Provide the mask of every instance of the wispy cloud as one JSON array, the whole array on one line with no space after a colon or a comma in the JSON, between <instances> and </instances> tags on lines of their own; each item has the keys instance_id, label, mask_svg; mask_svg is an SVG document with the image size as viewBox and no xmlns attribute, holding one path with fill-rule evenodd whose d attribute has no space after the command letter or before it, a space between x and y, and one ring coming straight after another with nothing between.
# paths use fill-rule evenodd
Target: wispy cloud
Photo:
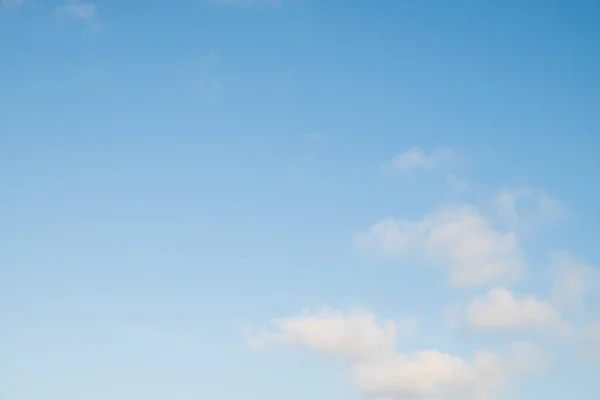
<instances>
[{"instance_id":1,"label":"wispy cloud","mask_svg":"<svg viewBox=\"0 0 600 400\"><path fill-rule=\"evenodd\" d=\"M434 172L446 175L445 182L456 193L463 193L468 187L468 183L460 178L455 174L451 172L451 168L460 158L458 153L454 150L448 147L439 148L428 152L419 147L414 147L396 156L390 161L381 166L381 170L387 173L394 174L411 175L420 172Z\"/></svg>"},{"instance_id":2,"label":"wispy cloud","mask_svg":"<svg viewBox=\"0 0 600 400\"><path fill-rule=\"evenodd\" d=\"M434 150L428 153L424 151L419 147L414 147L398 155L392 159L389 163L385 164L382 168L387 171L407 173L408 172L420 170L430 170L437 169L446 165L450 162L455 160L459 157L456 152L450 148L442 148Z\"/></svg>"},{"instance_id":3,"label":"wispy cloud","mask_svg":"<svg viewBox=\"0 0 600 400\"><path fill-rule=\"evenodd\" d=\"M5 7L17 7L24 4L27 1L25 0L0 0L0 6Z\"/></svg>"},{"instance_id":4,"label":"wispy cloud","mask_svg":"<svg viewBox=\"0 0 600 400\"><path fill-rule=\"evenodd\" d=\"M530 230L541 224L558 220L566 215L565 209L560 205L558 201L543 191L527 187L512 189L504 189L500 190L494 199L493 204L501 221L506 225L514 229L523 230Z\"/></svg>"},{"instance_id":5,"label":"wispy cloud","mask_svg":"<svg viewBox=\"0 0 600 400\"><path fill-rule=\"evenodd\" d=\"M282 2L282 0L203 0L204 2L217 5L232 5L245 6L266 5L280 5Z\"/></svg>"},{"instance_id":6,"label":"wispy cloud","mask_svg":"<svg viewBox=\"0 0 600 400\"><path fill-rule=\"evenodd\" d=\"M57 7L56 12L57 17L63 19L68 19L78 21L87 25L93 30L97 32L101 30L97 7L93 3L82 0L72 0Z\"/></svg>"},{"instance_id":7,"label":"wispy cloud","mask_svg":"<svg viewBox=\"0 0 600 400\"><path fill-rule=\"evenodd\" d=\"M446 182L451 189L456 193L461 193L468 189L468 185L469 186L467 182L457 177L456 175L452 174L448 174L446 177Z\"/></svg>"},{"instance_id":8,"label":"wispy cloud","mask_svg":"<svg viewBox=\"0 0 600 400\"><path fill-rule=\"evenodd\" d=\"M582 351L584 357L592 361L600 361L600 322L597 322L585 327L581 332L579 344Z\"/></svg>"}]
</instances>

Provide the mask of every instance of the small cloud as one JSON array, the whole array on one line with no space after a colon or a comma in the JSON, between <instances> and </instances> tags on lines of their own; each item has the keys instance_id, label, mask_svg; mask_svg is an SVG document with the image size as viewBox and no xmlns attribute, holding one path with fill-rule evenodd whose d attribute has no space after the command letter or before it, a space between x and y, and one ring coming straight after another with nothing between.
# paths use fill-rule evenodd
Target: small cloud
<instances>
[{"instance_id":1,"label":"small cloud","mask_svg":"<svg viewBox=\"0 0 600 400\"><path fill-rule=\"evenodd\" d=\"M101 28L98 19L98 12L96 7L93 3L80 0L72 0L67 3L57 7L56 12L57 17L64 19L68 19L82 22L87 24L95 31L99 31Z\"/></svg>"},{"instance_id":2,"label":"small cloud","mask_svg":"<svg viewBox=\"0 0 600 400\"><path fill-rule=\"evenodd\" d=\"M525 187L526 188L508 189L501 189L493 201L493 203L499 217L503 223L515 229L522 230L530 229L542 223L548 222L556 220L565 215L565 211L556 200L543 191Z\"/></svg>"},{"instance_id":3,"label":"small cloud","mask_svg":"<svg viewBox=\"0 0 600 400\"><path fill-rule=\"evenodd\" d=\"M385 219L371 226L368 230L357 235L356 244L363 250L397 258L408 256L416 256L447 269L450 284L455 287L471 287L513 281L521 277L526 269L526 265L520 254L516 237L512 232L501 232L491 227L489 222L474 206L445 206L419 220Z\"/></svg>"},{"instance_id":4,"label":"small cloud","mask_svg":"<svg viewBox=\"0 0 600 400\"><path fill-rule=\"evenodd\" d=\"M539 332L545 332L562 336L569 335L572 331L571 325L564 320L556 309L546 302L530 296L518 296L505 288L496 288L491 290L484 296L478 297L471 302L467 310L467 321L470 328L475 331L485 332L506 333Z\"/></svg>"},{"instance_id":5,"label":"small cloud","mask_svg":"<svg viewBox=\"0 0 600 400\"><path fill-rule=\"evenodd\" d=\"M458 156L455 151L449 148L441 148L428 153L424 152L420 147L413 147L407 151L394 157L392 161L384 165L382 169L390 171L406 173L408 172L420 170L433 170L441 167L452 161L456 160Z\"/></svg>"},{"instance_id":6,"label":"small cloud","mask_svg":"<svg viewBox=\"0 0 600 400\"><path fill-rule=\"evenodd\" d=\"M280 5L283 0L202 0L207 3L218 5L229 5L246 6L269 5Z\"/></svg>"},{"instance_id":7,"label":"small cloud","mask_svg":"<svg viewBox=\"0 0 600 400\"><path fill-rule=\"evenodd\" d=\"M24 4L26 0L0 0L0 6L3 7L18 7Z\"/></svg>"},{"instance_id":8,"label":"small cloud","mask_svg":"<svg viewBox=\"0 0 600 400\"><path fill-rule=\"evenodd\" d=\"M97 11L95 5L91 3L85 2L81 0L73 0L69 3L58 7L57 11L59 15L76 19L84 20L88 20L97 16Z\"/></svg>"},{"instance_id":9,"label":"small cloud","mask_svg":"<svg viewBox=\"0 0 600 400\"><path fill-rule=\"evenodd\" d=\"M398 325L392 321L383 321L380 325L374 315L359 309L343 312L325 307L316 312L305 310L297 316L283 319L271 320L271 328L263 330L260 335L251 337L248 343L253 347L263 347L269 344L296 347L306 347L332 357L346 359L359 359L387 352L393 350L399 329ZM412 334L412 324L409 329Z\"/></svg>"}]
</instances>

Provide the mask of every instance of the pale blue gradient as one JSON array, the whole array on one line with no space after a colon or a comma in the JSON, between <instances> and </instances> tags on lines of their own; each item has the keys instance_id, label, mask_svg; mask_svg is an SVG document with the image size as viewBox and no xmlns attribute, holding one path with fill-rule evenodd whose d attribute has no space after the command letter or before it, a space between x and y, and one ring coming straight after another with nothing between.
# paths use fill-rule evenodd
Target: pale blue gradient
<instances>
[{"instance_id":1,"label":"pale blue gradient","mask_svg":"<svg viewBox=\"0 0 600 400\"><path fill-rule=\"evenodd\" d=\"M475 292L458 292L448 287L442 272L426 268L405 268L376 262L356 251L353 235L385 217L417 218L443 204L463 203L486 204L498 188L526 186L544 189L569 210L569 217L522 238L532 277L544 277L548 251L566 249L598 266L600 223L600 5L594 1L366 1L282 0L279 6L216 5L194 0L172 2L97 0L96 30L86 21L58 19L54 10L61 2L40 0L0 9L0 396L3 400L188 399L355 399L358 395L344 385L344 368L303 353L282 351L254 352L245 346L241 328L325 304L342 309L359 304L384 318L418 317L421 330L408 349L433 348L463 354L481 345L494 345L495 339L455 335L443 328L443 309L448 302L469 299ZM582 363L567 344L548 341L541 343L561 361L551 372L511 391L509 400L599 399L598 366ZM436 173L408 179L382 174L380 166L414 145L429 151L448 145L463 155L453 172L471 186L462 196L452 192ZM546 282L527 280L521 287L544 294Z\"/></svg>"}]
</instances>

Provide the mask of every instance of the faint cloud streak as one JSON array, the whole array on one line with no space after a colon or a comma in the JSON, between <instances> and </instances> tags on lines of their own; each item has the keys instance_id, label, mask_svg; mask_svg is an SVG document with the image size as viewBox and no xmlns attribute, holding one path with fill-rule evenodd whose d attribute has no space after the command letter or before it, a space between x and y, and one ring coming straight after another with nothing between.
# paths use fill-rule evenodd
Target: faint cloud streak
<instances>
[{"instance_id":1,"label":"faint cloud streak","mask_svg":"<svg viewBox=\"0 0 600 400\"><path fill-rule=\"evenodd\" d=\"M78 21L86 24L95 32L101 31L101 27L98 14L97 8L93 3L80 0L72 0L65 4L58 6L55 11L58 18L62 19Z\"/></svg>"},{"instance_id":2,"label":"faint cloud streak","mask_svg":"<svg viewBox=\"0 0 600 400\"><path fill-rule=\"evenodd\" d=\"M283 0L202 0L206 3L217 5L226 5L247 6L245 7L252 6L258 6L262 5L273 6L277 6L281 4Z\"/></svg>"}]
</instances>

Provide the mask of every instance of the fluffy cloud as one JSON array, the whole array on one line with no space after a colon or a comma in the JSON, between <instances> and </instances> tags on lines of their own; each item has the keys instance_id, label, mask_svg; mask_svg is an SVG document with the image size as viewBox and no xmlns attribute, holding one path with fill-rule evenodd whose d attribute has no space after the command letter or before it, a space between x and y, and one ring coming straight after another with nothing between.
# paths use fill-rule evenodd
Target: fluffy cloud
<instances>
[{"instance_id":1,"label":"fluffy cloud","mask_svg":"<svg viewBox=\"0 0 600 400\"><path fill-rule=\"evenodd\" d=\"M487 351L478 351L471 359L467 359L435 350L425 350L410 355L398 353L390 355L386 358L370 360L364 363L350 365L350 378L356 389L371 398L384 399L488 399L507 388L512 380L524 375L543 371L549 363L549 358L532 344L524 342L515 344L502 354L497 354Z\"/></svg>"},{"instance_id":2,"label":"fluffy cloud","mask_svg":"<svg viewBox=\"0 0 600 400\"><path fill-rule=\"evenodd\" d=\"M519 343L500 354L485 351L477 352L471 360L435 350L426 350L408 354L398 352L394 345L397 339L397 325L388 320L378 325L373 315L365 313L351 313L347 315L331 310L315 314L306 311L299 316L278 320L271 329L262 333L259 339L266 344L273 343L306 348L326 356L333 356L346 360L349 364L349 379L352 386L364 396L381 399L485 399L505 388L513 378L543 369L548 361L547 357L531 344Z\"/></svg>"},{"instance_id":3,"label":"fluffy cloud","mask_svg":"<svg viewBox=\"0 0 600 400\"><path fill-rule=\"evenodd\" d=\"M474 299L468 307L467 318L470 328L479 331L502 332L545 331L560 334L569 334L572 328L549 303L527 296L518 297L510 291L502 288L491 289L485 296Z\"/></svg>"},{"instance_id":4,"label":"fluffy cloud","mask_svg":"<svg viewBox=\"0 0 600 400\"><path fill-rule=\"evenodd\" d=\"M313 349L321 353L342 358L355 359L363 358L391 351L394 347L399 328L398 324L390 320L384 321L381 325L377 324L374 316L361 310L353 310L345 314L328 308L324 308L315 314L308 310L295 317L272 321L270 330L263 331L258 337L254 338L254 344L276 343L283 345L299 346ZM404 334L410 333L414 326L407 320L402 325Z\"/></svg>"},{"instance_id":5,"label":"fluffy cloud","mask_svg":"<svg viewBox=\"0 0 600 400\"><path fill-rule=\"evenodd\" d=\"M457 303L447 307L445 316L448 324L454 327L467 326L472 332L521 334L542 333L578 340L588 355L600 358L600 323L583 329L575 328L562 317L566 308L580 306L584 297L598 286L599 272L564 252L552 254L554 281L548 301L530 295L519 295L503 287L489 288L496 285L512 283L523 276L528 267L522 257L515 232L563 214L557 202L543 192L526 188L500 191L494 201L495 211L484 216L478 208L470 205L442 206L433 212L416 219L383 219L356 236L356 245L364 251L404 261L418 260L445 269L449 283L455 287L483 287L487 290L467 303ZM348 363L348 382L365 398L392 400L488 400L494 398L522 376L542 371L548 366L550 358L529 342L520 342L499 351L481 350L468 356L432 349L410 352L397 350L396 344L400 334L410 331L409 324L378 320L371 314L361 311L346 313L328 309L315 313L306 311L297 316L275 320L259 335L253 338L253 343L304 348ZM384 168L397 172L436 170L447 177L446 183L458 193L466 188L466 184L450 173L446 167L457 155L448 148L426 153L419 148L414 148L392 159Z\"/></svg>"},{"instance_id":6,"label":"fluffy cloud","mask_svg":"<svg viewBox=\"0 0 600 400\"><path fill-rule=\"evenodd\" d=\"M552 270L554 277L554 282L550 291L550 297L553 304L563 309L575 309L580 307L585 297L600 287L600 272L596 269L586 264L575 259L569 252L562 251L551 254Z\"/></svg>"},{"instance_id":7,"label":"fluffy cloud","mask_svg":"<svg viewBox=\"0 0 600 400\"><path fill-rule=\"evenodd\" d=\"M390 256L416 255L448 269L450 283L454 286L461 287L473 286L517 280L527 267L519 254L516 237L513 233L494 230L486 219L474 206L457 206L455 207L443 207L419 220L414 221L387 219L375 224L367 231L358 235L356 239L357 245L362 249Z\"/></svg>"},{"instance_id":8,"label":"fluffy cloud","mask_svg":"<svg viewBox=\"0 0 600 400\"><path fill-rule=\"evenodd\" d=\"M416 170L429 170L434 169L457 158L456 152L449 148L443 148L433 151L428 154L418 147L414 147L403 153L398 155L389 163L384 166L385 169L402 172L406 172Z\"/></svg>"}]
</instances>

